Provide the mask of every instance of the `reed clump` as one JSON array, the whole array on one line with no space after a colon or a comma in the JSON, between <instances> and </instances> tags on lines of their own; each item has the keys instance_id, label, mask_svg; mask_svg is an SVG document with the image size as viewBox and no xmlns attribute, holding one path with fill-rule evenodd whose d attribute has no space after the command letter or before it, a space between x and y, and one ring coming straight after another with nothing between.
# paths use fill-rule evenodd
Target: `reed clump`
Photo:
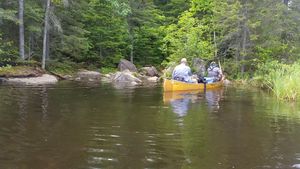
<instances>
[{"instance_id":1,"label":"reed clump","mask_svg":"<svg viewBox=\"0 0 300 169\"><path fill-rule=\"evenodd\" d=\"M256 74L255 78L259 80L262 85L263 86L268 88L275 94L278 99L293 100L297 100L300 96L300 62L296 62L293 64L285 64L274 61L260 66L259 69Z\"/></svg>"}]
</instances>

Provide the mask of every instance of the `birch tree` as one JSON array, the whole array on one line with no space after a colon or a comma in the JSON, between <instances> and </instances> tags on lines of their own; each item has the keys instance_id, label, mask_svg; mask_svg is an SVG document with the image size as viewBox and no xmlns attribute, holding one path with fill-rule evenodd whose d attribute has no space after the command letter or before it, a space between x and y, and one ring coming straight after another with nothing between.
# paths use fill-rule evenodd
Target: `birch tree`
<instances>
[{"instance_id":1,"label":"birch tree","mask_svg":"<svg viewBox=\"0 0 300 169\"><path fill-rule=\"evenodd\" d=\"M51 2L51 0L47 0L46 3L45 16L44 23L44 27L43 42L43 48L42 63L42 67L44 70L46 66L46 62L47 48L47 38L50 38L48 37L49 21L49 14Z\"/></svg>"},{"instance_id":2,"label":"birch tree","mask_svg":"<svg viewBox=\"0 0 300 169\"><path fill-rule=\"evenodd\" d=\"M19 54L21 59L24 60L25 58L24 39L24 0L19 0Z\"/></svg>"},{"instance_id":3,"label":"birch tree","mask_svg":"<svg viewBox=\"0 0 300 169\"><path fill-rule=\"evenodd\" d=\"M46 0L46 4L44 22L43 41L43 47L42 64L42 68L45 69L46 65L46 60L49 59L49 55L50 49L49 44L50 46L49 34L50 24L50 20L53 24L53 28L54 27L59 31L57 32L62 32L62 30L60 22L57 17L54 13L53 8L51 11L51 0ZM64 6L68 6L68 0L53 0L53 2L59 4L59 3L63 3Z\"/></svg>"}]
</instances>

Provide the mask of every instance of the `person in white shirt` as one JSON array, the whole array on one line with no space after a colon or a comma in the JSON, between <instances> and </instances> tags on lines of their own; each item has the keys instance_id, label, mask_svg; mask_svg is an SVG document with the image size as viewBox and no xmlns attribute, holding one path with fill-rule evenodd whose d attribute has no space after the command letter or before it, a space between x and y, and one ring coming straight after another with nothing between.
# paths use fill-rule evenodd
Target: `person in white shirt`
<instances>
[{"instance_id":1,"label":"person in white shirt","mask_svg":"<svg viewBox=\"0 0 300 169\"><path fill-rule=\"evenodd\" d=\"M187 67L187 60L186 58L182 58L181 61L181 63L174 68L172 75L172 79L185 82L190 83L194 83L194 81L192 79L192 74L191 69L188 65Z\"/></svg>"}]
</instances>

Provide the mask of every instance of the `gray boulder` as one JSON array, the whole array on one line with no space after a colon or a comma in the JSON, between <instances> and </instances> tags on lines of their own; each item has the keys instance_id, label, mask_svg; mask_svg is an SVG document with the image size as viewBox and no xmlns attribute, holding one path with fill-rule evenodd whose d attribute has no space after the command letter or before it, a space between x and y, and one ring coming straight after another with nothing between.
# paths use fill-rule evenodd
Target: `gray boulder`
<instances>
[{"instance_id":1,"label":"gray boulder","mask_svg":"<svg viewBox=\"0 0 300 169\"><path fill-rule=\"evenodd\" d=\"M178 63L172 62L168 65L169 66L165 68L162 73L163 73L163 76L161 77L166 78L171 78L172 74L173 71L177 64Z\"/></svg>"},{"instance_id":2,"label":"gray boulder","mask_svg":"<svg viewBox=\"0 0 300 169\"><path fill-rule=\"evenodd\" d=\"M137 69L135 65L129 61L125 59L121 59L118 66L119 71L123 71L127 69L128 70L132 72L137 72Z\"/></svg>"},{"instance_id":3,"label":"gray boulder","mask_svg":"<svg viewBox=\"0 0 300 169\"><path fill-rule=\"evenodd\" d=\"M159 78L155 76L153 77L149 77L148 76L147 81L153 83L157 83L159 80Z\"/></svg>"},{"instance_id":4,"label":"gray boulder","mask_svg":"<svg viewBox=\"0 0 300 169\"><path fill-rule=\"evenodd\" d=\"M202 76L204 76L206 71L206 66L205 68L206 63L205 61L199 58L194 58L196 59L193 59L192 67L196 74Z\"/></svg>"},{"instance_id":5,"label":"gray boulder","mask_svg":"<svg viewBox=\"0 0 300 169\"><path fill-rule=\"evenodd\" d=\"M0 76L0 84L5 82L5 78L1 78Z\"/></svg>"},{"instance_id":6,"label":"gray boulder","mask_svg":"<svg viewBox=\"0 0 300 169\"><path fill-rule=\"evenodd\" d=\"M295 168L300 169L300 164L295 164L291 167Z\"/></svg>"},{"instance_id":7,"label":"gray boulder","mask_svg":"<svg viewBox=\"0 0 300 169\"><path fill-rule=\"evenodd\" d=\"M101 82L107 83L111 83L112 82L112 78L113 74L111 73L107 74L102 75L101 80Z\"/></svg>"},{"instance_id":8,"label":"gray boulder","mask_svg":"<svg viewBox=\"0 0 300 169\"><path fill-rule=\"evenodd\" d=\"M152 66L150 67L144 67L140 69L141 74L152 77L155 76L159 76L159 74L156 68Z\"/></svg>"},{"instance_id":9,"label":"gray boulder","mask_svg":"<svg viewBox=\"0 0 300 169\"><path fill-rule=\"evenodd\" d=\"M21 78L9 78L5 79L5 82L11 84L17 84L34 85L39 85L54 84L58 82L58 80L55 76L47 74L43 74L42 76L38 77Z\"/></svg>"},{"instance_id":10,"label":"gray boulder","mask_svg":"<svg viewBox=\"0 0 300 169\"><path fill-rule=\"evenodd\" d=\"M112 82L116 84L123 84L131 86L139 85L142 84L142 81L133 75L133 73L128 70L125 70L121 72L117 72L110 78L112 78Z\"/></svg>"},{"instance_id":11,"label":"gray boulder","mask_svg":"<svg viewBox=\"0 0 300 169\"><path fill-rule=\"evenodd\" d=\"M142 82L144 86L145 85L156 83L159 82L159 77L155 76L151 77L152 76L147 76L139 74L137 76L138 80L139 78Z\"/></svg>"},{"instance_id":12,"label":"gray boulder","mask_svg":"<svg viewBox=\"0 0 300 169\"><path fill-rule=\"evenodd\" d=\"M82 81L97 81L101 79L101 73L94 71L89 71L86 70L78 72L75 80Z\"/></svg>"},{"instance_id":13,"label":"gray boulder","mask_svg":"<svg viewBox=\"0 0 300 169\"><path fill-rule=\"evenodd\" d=\"M227 86L229 86L231 83L232 82L227 79L224 80L224 85Z\"/></svg>"}]
</instances>

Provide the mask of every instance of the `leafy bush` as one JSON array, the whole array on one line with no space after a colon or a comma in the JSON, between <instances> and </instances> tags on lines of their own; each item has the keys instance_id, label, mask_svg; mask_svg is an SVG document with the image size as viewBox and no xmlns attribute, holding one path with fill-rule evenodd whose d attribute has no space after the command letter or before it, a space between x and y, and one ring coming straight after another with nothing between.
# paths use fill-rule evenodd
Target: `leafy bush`
<instances>
[{"instance_id":1,"label":"leafy bush","mask_svg":"<svg viewBox=\"0 0 300 169\"><path fill-rule=\"evenodd\" d=\"M52 60L54 61L49 62L48 66L48 70L51 72L56 73L54 74L65 75L73 74L79 69L78 64L75 63L70 61L63 61L61 62L56 60Z\"/></svg>"},{"instance_id":2,"label":"leafy bush","mask_svg":"<svg viewBox=\"0 0 300 169\"><path fill-rule=\"evenodd\" d=\"M100 71L100 72L104 74L113 73L117 71L117 69L116 68L108 67L102 67Z\"/></svg>"}]
</instances>

